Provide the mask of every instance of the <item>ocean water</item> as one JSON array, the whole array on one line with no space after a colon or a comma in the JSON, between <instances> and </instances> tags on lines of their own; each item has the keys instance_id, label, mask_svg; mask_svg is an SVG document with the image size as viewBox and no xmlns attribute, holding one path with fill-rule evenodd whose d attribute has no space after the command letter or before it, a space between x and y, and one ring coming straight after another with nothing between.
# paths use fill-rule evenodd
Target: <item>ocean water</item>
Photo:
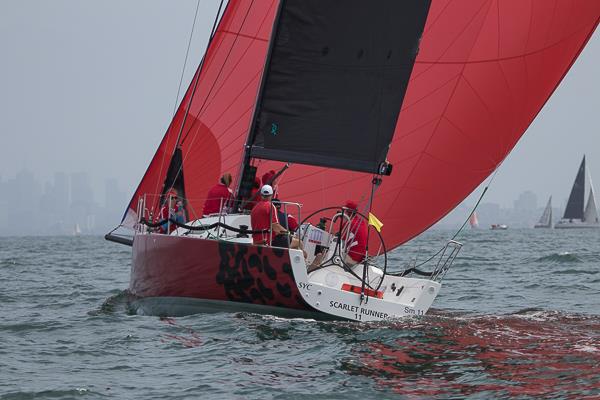
<instances>
[{"instance_id":1,"label":"ocean water","mask_svg":"<svg viewBox=\"0 0 600 400\"><path fill-rule=\"evenodd\" d=\"M0 238L0 399L196 399L200 398L265 399L363 399L367 398L432 399L555 398L600 399L600 231L515 230L499 231L482 230L464 232L459 239L466 243L447 276L438 299L427 316L382 323L328 322L243 313L202 314L179 318L162 318L132 314L127 293L131 248L106 242L100 237ZM390 269L399 269L415 259L419 262L438 250L452 232L430 231L391 254Z\"/></svg>"}]
</instances>

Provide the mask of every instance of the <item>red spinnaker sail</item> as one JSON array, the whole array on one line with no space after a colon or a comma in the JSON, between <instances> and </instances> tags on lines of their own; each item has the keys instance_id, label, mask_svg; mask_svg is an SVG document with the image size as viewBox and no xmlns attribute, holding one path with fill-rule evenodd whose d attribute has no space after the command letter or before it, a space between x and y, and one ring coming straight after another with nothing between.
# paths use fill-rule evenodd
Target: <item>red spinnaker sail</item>
<instances>
[{"instance_id":1,"label":"red spinnaker sail","mask_svg":"<svg viewBox=\"0 0 600 400\"><path fill-rule=\"evenodd\" d=\"M600 17L600 0L433 0L388 157L394 168L392 175L385 178L375 197L373 212L385 225L382 231L389 249L397 246L422 232L449 212L484 180L510 152L567 72L598 24ZM196 92L183 130L182 147L186 190L190 207L201 210L207 192L223 172L238 173L270 38L278 0L230 0L207 54ZM283 176L279 185L279 198L302 203L304 215L323 207L342 204L347 198L365 202L369 198L371 177L365 174L294 164ZM190 88L127 209L131 216L140 195L160 193L191 92ZM281 163L265 161L259 164L259 175Z\"/></svg>"}]
</instances>

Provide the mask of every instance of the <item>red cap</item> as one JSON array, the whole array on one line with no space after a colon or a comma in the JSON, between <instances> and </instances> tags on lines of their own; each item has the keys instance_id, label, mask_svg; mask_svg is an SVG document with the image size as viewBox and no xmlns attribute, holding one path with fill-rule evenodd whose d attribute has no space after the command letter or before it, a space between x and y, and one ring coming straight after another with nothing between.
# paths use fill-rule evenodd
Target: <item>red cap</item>
<instances>
[{"instance_id":1,"label":"red cap","mask_svg":"<svg viewBox=\"0 0 600 400\"><path fill-rule=\"evenodd\" d=\"M345 204L345 207L349 209L355 210L355 212L358 208L358 204L355 201L351 200L347 200Z\"/></svg>"},{"instance_id":2,"label":"red cap","mask_svg":"<svg viewBox=\"0 0 600 400\"><path fill-rule=\"evenodd\" d=\"M263 185L270 184L270 182L269 182L276 173L274 170L271 170L267 172L262 176L262 183Z\"/></svg>"}]
</instances>

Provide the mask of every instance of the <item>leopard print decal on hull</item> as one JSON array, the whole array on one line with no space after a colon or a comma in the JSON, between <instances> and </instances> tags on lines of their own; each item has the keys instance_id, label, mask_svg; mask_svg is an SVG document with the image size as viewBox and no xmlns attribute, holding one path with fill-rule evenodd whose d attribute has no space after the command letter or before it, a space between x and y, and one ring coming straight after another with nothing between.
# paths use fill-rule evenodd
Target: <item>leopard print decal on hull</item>
<instances>
[{"instance_id":1,"label":"leopard print decal on hull","mask_svg":"<svg viewBox=\"0 0 600 400\"><path fill-rule=\"evenodd\" d=\"M302 309L308 309L307 305L301 298L294 279L287 249L271 248L226 242L219 242L219 249L220 262L216 280L217 284L222 286L228 299L232 301Z\"/></svg>"}]
</instances>

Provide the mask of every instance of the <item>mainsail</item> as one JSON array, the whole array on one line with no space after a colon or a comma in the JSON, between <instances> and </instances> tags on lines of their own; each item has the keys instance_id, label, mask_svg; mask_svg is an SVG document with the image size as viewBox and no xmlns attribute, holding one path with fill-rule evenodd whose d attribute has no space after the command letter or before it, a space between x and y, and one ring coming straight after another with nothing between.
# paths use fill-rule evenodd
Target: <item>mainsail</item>
<instances>
[{"instance_id":1,"label":"mainsail","mask_svg":"<svg viewBox=\"0 0 600 400\"><path fill-rule=\"evenodd\" d=\"M580 165L568 200L563 219L576 219L583 220L584 216L585 185L585 156L584 156Z\"/></svg>"},{"instance_id":2,"label":"mainsail","mask_svg":"<svg viewBox=\"0 0 600 400\"><path fill-rule=\"evenodd\" d=\"M478 186L506 157L563 78L596 28L600 15L600 0L525 0L519 1L477 0L466 1L432 0L415 63L409 78L387 157L394 170L374 196L373 211L385 224L382 233L390 249L420 233L444 216ZM133 214L139 197L145 194L160 194L174 148L181 147L188 205L195 210L201 209L207 191L222 173L239 171L264 67L272 64L276 57L265 63L279 0L230 0L199 71L197 90L188 90L127 210L129 217ZM369 174L330 168L294 164L278 182L281 198L302 203L304 216L322 207L343 204L348 197L358 201L368 198L371 182ZM337 105L347 101L343 91L333 91L328 101ZM326 133L338 139L327 138L327 142L349 142L343 130ZM345 2L336 0L322 0L313 4L344 8ZM318 41L304 44L322 55L326 45ZM262 161L258 171L278 168L278 161ZM376 9L390 3L380 0L363 2ZM370 115L371 107L353 117L356 123ZM334 28L351 33L357 26L343 25ZM380 90L404 90L403 84L396 87L376 87ZM352 138L353 149L360 149L363 143ZM354 54L359 55L361 43L357 43ZM181 128L188 104L190 112ZM177 135L182 130L181 141L177 144ZM397 3L423 3L409 0ZM404 37L399 37L397 44L401 46Z\"/></svg>"},{"instance_id":3,"label":"mainsail","mask_svg":"<svg viewBox=\"0 0 600 400\"><path fill-rule=\"evenodd\" d=\"M333 1L313 0L284 0L282 4L256 112L256 123L251 127L250 152L252 157L374 173L378 173L385 161L417 53L429 7L430 0L379 0L375 2L360 0Z\"/></svg>"}]
</instances>

